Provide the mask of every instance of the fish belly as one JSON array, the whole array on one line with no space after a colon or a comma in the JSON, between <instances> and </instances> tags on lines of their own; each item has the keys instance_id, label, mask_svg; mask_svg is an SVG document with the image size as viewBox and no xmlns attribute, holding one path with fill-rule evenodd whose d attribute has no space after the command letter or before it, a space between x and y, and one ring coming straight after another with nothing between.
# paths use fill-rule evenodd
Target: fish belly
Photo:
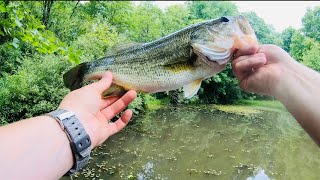
<instances>
[{"instance_id":1,"label":"fish belly","mask_svg":"<svg viewBox=\"0 0 320 180\"><path fill-rule=\"evenodd\" d=\"M114 79L113 83L123 87L128 90L133 89L142 92L146 92L151 93L167 91L174 90L184 86L196 80L203 79L211 76L217 73L216 69L206 66L202 66L185 68L175 69L171 67L169 68L165 66L152 66L142 65L139 67L129 66L116 69L112 69Z\"/></svg>"}]
</instances>

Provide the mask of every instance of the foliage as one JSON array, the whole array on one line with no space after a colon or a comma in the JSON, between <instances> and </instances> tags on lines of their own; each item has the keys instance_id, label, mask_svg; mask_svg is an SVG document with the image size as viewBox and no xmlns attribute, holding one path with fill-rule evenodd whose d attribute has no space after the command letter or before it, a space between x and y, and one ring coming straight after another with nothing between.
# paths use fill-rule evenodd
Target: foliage
<instances>
[{"instance_id":1,"label":"foliage","mask_svg":"<svg viewBox=\"0 0 320 180\"><path fill-rule=\"evenodd\" d=\"M101 2L91 1L88 3L84 4L83 9L83 11L90 15L91 17L102 16L105 21L109 23L113 26L117 28L118 32L123 32L130 28L131 24L133 23L132 20L133 11L134 7L132 2L128 1L111 1Z\"/></svg>"},{"instance_id":2,"label":"foliage","mask_svg":"<svg viewBox=\"0 0 320 180\"><path fill-rule=\"evenodd\" d=\"M285 108L279 101L271 100L240 100L235 104L240 105L244 105L256 107L260 106L262 107L266 107L280 109L285 109Z\"/></svg>"},{"instance_id":3,"label":"foliage","mask_svg":"<svg viewBox=\"0 0 320 180\"><path fill-rule=\"evenodd\" d=\"M142 111L144 110L144 104L142 94L139 93L135 100L133 102L129 104L128 108L132 110L134 114L138 114Z\"/></svg>"},{"instance_id":4,"label":"foliage","mask_svg":"<svg viewBox=\"0 0 320 180\"><path fill-rule=\"evenodd\" d=\"M11 48L5 45L1 45L0 48L0 77L2 77L4 72L5 73L14 74L14 73L19 65L20 65L22 53L21 49L19 49Z\"/></svg>"},{"instance_id":5,"label":"foliage","mask_svg":"<svg viewBox=\"0 0 320 180\"><path fill-rule=\"evenodd\" d=\"M293 57L294 58L298 61L302 61L304 55L306 51L309 51L314 45L316 43L315 40L312 39L308 37L306 37L299 31L298 31L293 34L290 46L290 51Z\"/></svg>"},{"instance_id":6,"label":"foliage","mask_svg":"<svg viewBox=\"0 0 320 180\"><path fill-rule=\"evenodd\" d=\"M174 32L187 26L188 24L189 26L189 21L188 19L190 15L190 14L186 6L184 5L171 5L173 6L169 6L164 12L164 15L162 19L162 34L160 35L164 36Z\"/></svg>"},{"instance_id":7,"label":"foliage","mask_svg":"<svg viewBox=\"0 0 320 180\"><path fill-rule=\"evenodd\" d=\"M282 48L289 53L290 53L290 47L292 40L292 38L293 34L298 30L293 29L295 28L289 27L282 31L281 36L283 43Z\"/></svg>"},{"instance_id":8,"label":"foliage","mask_svg":"<svg viewBox=\"0 0 320 180\"><path fill-rule=\"evenodd\" d=\"M248 20L253 29L254 30L257 37L261 44L273 44L280 45L282 44L282 40L279 36L275 31L272 26L265 23L265 21L254 12L250 12L246 13L243 13L243 14Z\"/></svg>"},{"instance_id":9,"label":"foliage","mask_svg":"<svg viewBox=\"0 0 320 180\"><path fill-rule=\"evenodd\" d=\"M212 19L217 18L223 16L230 16L238 14L237 6L234 3L225 1L191 1L193 2L189 2L188 7L190 12L191 18L192 19L204 19L202 20L208 19Z\"/></svg>"},{"instance_id":10,"label":"foliage","mask_svg":"<svg viewBox=\"0 0 320 180\"><path fill-rule=\"evenodd\" d=\"M313 9L311 9L309 8L306 13L302 19L303 27L304 25L303 31L307 37L309 37L315 39L316 41L320 41L320 6L318 6Z\"/></svg>"},{"instance_id":11,"label":"foliage","mask_svg":"<svg viewBox=\"0 0 320 180\"><path fill-rule=\"evenodd\" d=\"M86 23L91 20L90 15L81 11L81 6L75 2L56 2L53 7L52 10L51 14L49 30L50 30L55 33L58 38L69 45L78 38L78 36L85 34L87 26L83 26L84 23Z\"/></svg>"},{"instance_id":12,"label":"foliage","mask_svg":"<svg viewBox=\"0 0 320 180\"><path fill-rule=\"evenodd\" d=\"M202 102L209 103L231 103L243 97L242 92L239 86L238 87L238 82L236 78L234 76L232 72L230 64L229 63L225 70L206 80L204 80L199 93L199 98L200 98Z\"/></svg>"},{"instance_id":13,"label":"foliage","mask_svg":"<svg viewBox=\"0 0 320 180\"><path fill-rule=\"evenodd\" d=\"M55 109L64 96L68 91L63 84L62 75L69 66L65 61L61 61L61 57L57 56L41 56L30 58L25 58L17 73L13 75L5 75L0 81L0 111L1 113L0 120L8 122L13 122L21 119L38 115L48 112Z\"/></svg>"},{"instance_id":14,"label":"foliage","mask_svg":"<svg viewBox=\"0 0 320 180\"><path fill-rule=\"evenodd\" d=\"M82 56L80 56L83 62L84 61L91 61L95 59L103 57L106 54L107 50L114 46L117 42L122 40L124 38L120 38L118 34L113 27L106 22L101 21L103 20L97 19L93 21L95 22L90 21L83 24L86 28L85 33L82 35L78 36L77 40L73 42L72 48L73 46L78 52L77 54Z\"/></svg>"},{"instance_id":15,"label":"foliage","mask_svg":"<svg viewBox=\"0 0 320 180\"><path fill-rule=\"evenodd\" d=\"M161 107L162 101L154 97L153 95L149 94L145 94L141 97L143 97L144 105L147 109L151 110L154 109L159 109L157 108Z\"/></svg>"},{"instance_id":16,"label":"foliage","mask_svg":"<svg viewBox=\"0 0 320 180\"><path fill-rule=\"evenodd\" d=\"M50 31L46 31L44 25L42 25L40 20L36 18L30 13L30 9L25 7L24 3L20 2L16 2L7 4L7 6L3 0L0 4L0 16L1 18L0 25L3 29L0 29L1 42L6 42L8 41L7 45L13 48L19 48L21 42L30 43L38 52L43 53L47 53L51 54L56 52L64 50L59 47L64 46L59 40L55 38L54 34Z\"/></svg>"},{"instance_id":17,"label":"foliage","mask_svg":"<svg viewBox=\"0 0 320 180\"><path fill-rule=\"evenodd\" d=\"M129 33L128 31L128 35L130 39L136 42L147 42L161 37L161 19L163 15L163 13L160 8L153 3L154 2L144 1L146 2L142 2L133 10L133 14L131 19L132 23L132 24L131 28Z\"/></svg>"},{"instance_id":18,"label":"foliage","mask_svg":"<svg viewBox=\"0 0 320 180\"><path fill-rule=\"evenodd\" d=\"M6 3L2 1L0 3L0 27L2 27L0 30L0 43L6 45L11 48L19 49L22 44L29 44L37 53L44 54L57 54L66 55L69 59L71 61L78 63L80 58L74 53L73 49L69 47L64 43L59 40L52 31L46 30L46 26L41 23L40 19L35 17L32 13L27 3L21 2L10 2Z\"/></svg>"},{"instance_id":19,"label":"foliage","mask_svg":"<svg viewBox=\"0 0 320 180\"><path fill-rule=\"evenodd\" d=\"M93 1L82 3L71 1L66 2L58 1L50 5L50 12L44 12L46 2L15 2L6 0L0 2L0 123L12 122L20 119L45 113L55 108L68 90L63 87L62 76L65 71L71 68L70 62L74 65L81 62L90 61L102 57L108 52L112 52L120 45L127 42L148 42L174 32L191 24L209 19L239 14L237 7L234 3L225 1L194 1L183 4L170 6L162 11L153 1L141 2L137 6L133 2L123 1L113 1L99 2ZM319 7L309 10L303 18L303 27L301 31L291 28L286 29L280 34L275 32L274 28L253 12L244 13L255 31L257 37L261 43L270 43L280 45L296 59L319 72L319 49ZM165 103L180 104L213 103L233 103L241 99L267 99L268 97L243 92L239 87L237 81L229 64L226 69L213 77L203 81L200 89L197 95L190 99L184 99L182 89L173 91L153 94L139 94L135 101L128 106L137 114L143 112L145 108L154 109Z\"/></svg>"},{"instance_id":20,"label":"foliage","mask_svg":"<svg viewBox=\"0 0 320 180\"><path fill-rule=\"evenodd\" d=\"M314 41L313 43L312 41L312 45L309 50L305 51L305 52L302 57L302 63L311 68L319 72L320 72L320 45L319 43Z\"/></svg>"}]
</instances>

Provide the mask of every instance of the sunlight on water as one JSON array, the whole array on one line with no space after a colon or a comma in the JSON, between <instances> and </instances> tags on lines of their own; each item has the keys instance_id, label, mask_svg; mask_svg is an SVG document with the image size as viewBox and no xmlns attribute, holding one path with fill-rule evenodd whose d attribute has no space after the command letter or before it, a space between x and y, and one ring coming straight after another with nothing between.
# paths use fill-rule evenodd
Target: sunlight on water
<instances>
[{"instance_id":1,"label":"sunlight on water","mask_svg":"<svg viewBox=\"0 0 320 180\"><path fill-rule=\"evenodd\" d=\"M319 179L320 161L320 154L317 146L298 125L289 113L281 111L262 110L258 113L244 115L223 112L215 109L211 106L186 107L172 107L149 112L135 120L137 124L131 126L121 133L114 136L92 153L91 163L82 171L72 178L75 179L137 179L141 180L152 179L230 179L258 180L281 179Z\"/></svg>"}]
</instances>

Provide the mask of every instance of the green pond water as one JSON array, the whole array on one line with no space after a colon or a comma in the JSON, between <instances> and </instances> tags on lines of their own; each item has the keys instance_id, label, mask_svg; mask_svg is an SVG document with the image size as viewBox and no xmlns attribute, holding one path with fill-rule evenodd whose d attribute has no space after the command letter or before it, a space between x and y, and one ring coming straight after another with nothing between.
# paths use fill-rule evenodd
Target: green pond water
<instances>
[{"instance_id":1,"label":"green pond water","mask_svg":"<svg viewBox=\"0 0 320 180\"><path fill-rule=\"evenodd\" d=\"M150 111L139 117L134 118L137 123L110 138L102 145L92 152L92 158L88 166L71 178L74 179L137 179L141 180L148 179L229 179L265 180L272 179L320 179L320 156L319 149L288 112L283 110L267 109L244 113L229 113L218 110L212 106L186 106L184 107L169 107Z\"/></svg>"}]
</instances>

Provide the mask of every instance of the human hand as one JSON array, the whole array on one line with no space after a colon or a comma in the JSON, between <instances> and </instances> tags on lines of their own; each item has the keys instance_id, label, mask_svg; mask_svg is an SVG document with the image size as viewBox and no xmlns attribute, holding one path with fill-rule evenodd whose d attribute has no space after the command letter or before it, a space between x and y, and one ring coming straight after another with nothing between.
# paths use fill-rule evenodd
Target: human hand
<instances>
[{"instance_id":1,"label":"human hand","mask_svg":"<svg viewBox=\"0 0 320 180\"><path fill-rule=\"evenodd\" d=\"M240 87L244 90L250 92L254 92L260 94L266 95L275 96L279 93L281 80L285 74L286 69L290 68L290 67L294 62L290 55L278 46L268 44L270 45L261 45L258 50L257 47L252 46L245 49L241 49L235 54L235 58L232 62L232 67L234 75L236 76L239 82Z\"/></svg>"},{"instance_id":2,"label":"human hand","mask_svg":"<svg viewBox=\"0 0 320 180\"><path fill-rule=\"evenodd\" d=\"M68 110L73 112L80 121L84 127L86 131L90 137L92 144L92 148L96 147L101 144L110 136L118 132L124 128L128 123L132 116L132 111L128 108L117 121L113 123L109 123L109 121L124 109L134 100L137 94L134 90L130 90L124 95L121 98L117 97L113 97L105 99L101 98L102 92L107 89L111 85L112 81L112 76L111 72L106 72L99 81L83 87L79 89L73 91L66 95L59 106L59 109L63 109Z\"/></svg>"}]
</instances>

